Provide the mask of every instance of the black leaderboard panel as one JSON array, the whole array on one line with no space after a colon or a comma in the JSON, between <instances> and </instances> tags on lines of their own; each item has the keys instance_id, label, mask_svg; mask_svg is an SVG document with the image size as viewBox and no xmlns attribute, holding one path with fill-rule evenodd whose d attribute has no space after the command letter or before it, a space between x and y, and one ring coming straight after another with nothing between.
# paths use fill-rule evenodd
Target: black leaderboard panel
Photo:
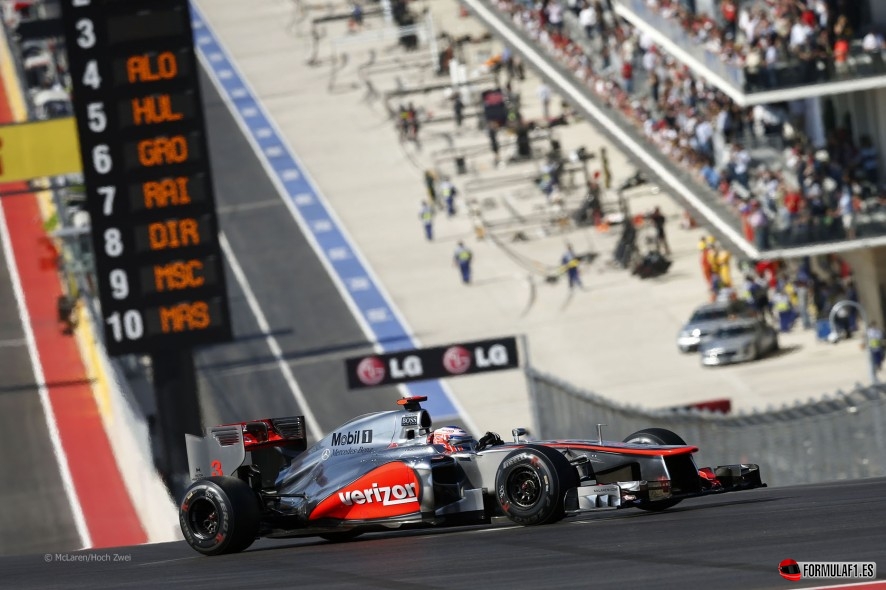
<instances>
[{"instance_id":1,"label":"black leaderboard panel","mask_svg":"<svg viewBox=\"0 0 886 590\"><path fill-rule=\"evenodd\" d=\"M107 348L110 354L147 353L230 340L231 329L201 102L188 0L63 0L63 19L87 193Z\"/></svg>"}]
</instances>

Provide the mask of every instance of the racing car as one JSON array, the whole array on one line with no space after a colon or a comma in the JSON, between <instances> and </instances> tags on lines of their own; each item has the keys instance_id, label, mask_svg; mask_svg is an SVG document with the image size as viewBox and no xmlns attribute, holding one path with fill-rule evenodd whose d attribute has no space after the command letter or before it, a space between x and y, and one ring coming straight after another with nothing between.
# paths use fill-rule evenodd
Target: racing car
<instances>
[{"instance_id":1,"label":"racing car","mask_svg":"<svg viewBox=\"0 0 886 590\"><path fill-rule=\"evenodd\" d=\"M309 447L302 416L266 419L213 427L203 436L185 435L191 482L178 509L183 538L199 553L214 555L243 551L258 538L317 536L332 541L346 541L368 531L414 527L484 524L500 516L524 526L551 524L565 517L595 511L634 508L655 511L667 509L686 498L765 486L756 464L736 464L698 469L692 456L698 449L667 429L649 428L633 433L620 442L602 440L602 424L597 427L597 440L527 441L525 428L515 428L510 443L490 431L478 440L453 445L434 442L431 416L420 404L426 397L399 398L399 409L368 414L350 420Z\"/></svg>"}]
</instances>

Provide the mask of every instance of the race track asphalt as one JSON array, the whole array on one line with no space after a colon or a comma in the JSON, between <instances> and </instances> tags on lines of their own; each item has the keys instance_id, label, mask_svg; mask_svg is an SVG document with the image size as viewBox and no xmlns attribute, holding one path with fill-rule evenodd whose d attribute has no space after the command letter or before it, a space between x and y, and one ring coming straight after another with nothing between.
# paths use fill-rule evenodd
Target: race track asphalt
<instances>
[{"instance_id":1,"label":"race track asphalt","mask_svg":"<svg viewBox=\"0 0 886 590\"><path fill-rule=\"evenodd\" d=\"M634 509L601 512L540 527L516 527L506 523L490 526L368 534L348 543L335 544L313 538L259 542L242 554L209 558L195 554L184 542L61 555L35 555L0 558L5 588L77 589L128 588L133 590L163 587L215 590L223 588L383 589L512 588L637 588L680 589L701 587L725 590L804 588L836 584L838 580L805 580L789 583L777 574L778 563L788 558L800 561L879 561L881 589L885 587L883 549L886 545L886 515L882 491L886 481L882 478L802 487L779 487L690 500L664 512L650 513Z\"/></svg>"}]
</instances>

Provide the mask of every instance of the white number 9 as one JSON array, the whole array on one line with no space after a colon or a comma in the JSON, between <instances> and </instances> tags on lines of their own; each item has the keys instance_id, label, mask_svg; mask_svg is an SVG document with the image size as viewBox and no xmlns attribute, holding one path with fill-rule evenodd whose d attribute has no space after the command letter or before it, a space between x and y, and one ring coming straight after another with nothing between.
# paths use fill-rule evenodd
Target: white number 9
<instances>
[{"instance_id":1,"label":"white number 9","mask_svg":"<svg viewBox=\"0 0 886 590\"><path fill-rule=\"evenodd\" d=\"M109 281L112 291L112 297L117 300L123 300L128 296L129 292L128 278L125 271L121 269L113 269L109 275Z\"/></svg>"}]
</instances>

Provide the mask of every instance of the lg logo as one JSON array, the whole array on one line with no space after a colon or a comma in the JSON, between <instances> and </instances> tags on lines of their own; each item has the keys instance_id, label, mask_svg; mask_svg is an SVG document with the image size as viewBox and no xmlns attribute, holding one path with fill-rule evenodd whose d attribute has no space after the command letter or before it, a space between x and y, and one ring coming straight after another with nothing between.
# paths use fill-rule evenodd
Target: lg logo
<instances>
[{"instance_id":1,"label":"lg logo","mask_svg":"<svg viewBox=\"0 0 886 590\"><path fill-rule=\"evenodd\" d=\"M403 357L402 362L396 358L390 358L390 371L392 378L398 379L407 378L413 378L422 376L423 372L423 368L420 357L413 355Z\"/></svg>"},{"instance_id":2,"label":"lg logo","mask_svg":"<svg viewBox=\"0 0 886 590\"><path fill-rule=\"evenodd\" d=\"M509 359L507 350L502 344L494 344L487 348L481 347L474 348L473 361L469 351L461 346L453 346L445 351L443 357L443 365L450 374L462 374L470 370L472 363L476 364L477 369L485 369L493 367L507 366Z\"/></svg>"},{"instance_id":3,"label":"lg logo","mask_svg":"<svg viewBox=\"0 0 886 590\"><path fill-rule=\"evenodd\" d=\"M383 381L386 373L384 363L377 357L365 357L358 365L356 370L359 380L366 385L377 385Z\"/></svg>"},{"instance_id":4,"label":"lg logo","mask_svg":"<svg viewBox=\"0 0 886 590\"><path fill-rule=\"evenodd\" d=\"M387 368L379 357L367 357L361 360L356 369L358 378L364 385L377 385L383 382L389 370L392 379L399 379L420 377L423 373L423 367L420 357L413 355L408 355L400 359L390 357Z\"/></svg>"},{"instance_id":5,"label":"lg logo","mask_svg":"<svg viewBox=\"0 0 886 590\"><path fill-rule=\"evenodd\" d=\"M516 366L516 347L512 338L507 341L498 340L470 342L458 345L421 350L403 351L391 354L379 354L348 360L349 380L351 387L370 386L440 378L501 369Z\"/></svg>"},{"instance_id":6,"label":"lg logo","mask_svg":"<svg viewBox=\"0 0 886 590\"><path fill-rule=\"evenodd\" d=\"M471 356L468 350L460 346L453 346L445 351L443 357L443 364L446 370L453 374L462 374L471 368Z\"/></svg>"}]
</instances>

